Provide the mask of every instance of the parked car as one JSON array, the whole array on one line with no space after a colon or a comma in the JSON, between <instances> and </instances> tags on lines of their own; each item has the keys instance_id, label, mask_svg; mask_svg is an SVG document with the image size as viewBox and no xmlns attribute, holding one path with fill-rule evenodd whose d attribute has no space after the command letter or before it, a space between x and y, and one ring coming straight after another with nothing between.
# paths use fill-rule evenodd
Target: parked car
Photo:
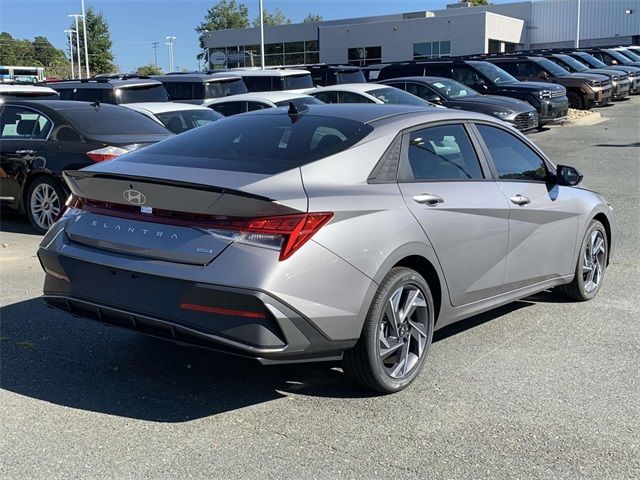
<instances>
[{"instance_id":1,"label":"parked car","mask_svg":"<svg viewBox=\"0 0 640 480\"><path fill-rule=\"evenodd\" d=\"M0 103L9 100L32 99L58 99L59 97L58 93L54 90L50 88L42 86L5 84L0 84Z\"/></svg>"},{"instance_id":2,"label":"parked car","mask_svg":"<svg viewBox=\"0 0 640 480\"><path fill-rule=\"evenodd\" d=\"M208 108L197 105L167 102L152 103L134 103L124 104L125 107L139 112L156 121L173 133L179 134L192 129L215 121L223 117L222 115Z\"/></svg>"},{"instance_id":3,"label":"parked car","mask_svg":"<svg viewBox=\"0 0 640 480\"><path fill-rule=\"evenodd\" d=\"M640 61L632 61L620 52L613 48L585 48L587 49L579 49L590 54L607 65L619 65L640 67Z\"/></svg>"},{"instance_id":4,"label":"parked car","mask_svg":"<svg viewBox=\"0 0 640 480\"><path fill-rule=\"evenodd\" d=\"M357 83L366 83L366 79L360 67L345 65L329 65L321 64L317 65L300 66L310 72L314 86L329 86L338 84Z\"/></svg>"},{"instance_id":5,"label":"parked car","mask_svg":"<svg viewBox=\"0 0 640 480\"><path fill-rule=\"evenodd\" d=\"M307 91L308 94L325 103L335 104L336 103L363 103L386 104L409 105L425 107L434 107L436 106L424 100L401 89L386 85L366 83L357 83L355 84L345 84L326 87L321 87Z\"/></svg>"},{"instance_id":6,"label":"parked car","mask_svg":"<svg viewBox=\"0 0 640 480\"><path fill-rule=\"evenodd\" d=\"M435 330L470 316L550 288L578 301L594 298L602 287L617 235L613 213L603 197L579 185L582 177L573 167L555 165L526 137L494 117L458 110L370 104L366 105L309 105L296 109L268 109L219 121L114 160L64 174L73 190L68 209L43 240L37 254L45 272L44 299L48 304L81 316L186 344L193 344L255 358L264 363L342 359L345 373L366 387L386 393L405 389L422 370Z\"/></svg>"},{"instance_id":7,"label":"parked car","mask_svg":"<svg viewBox=\"0 0 640 480\"><path fill-rule=\"evenodd\" d=\"M625 47L616 47L612 49L623 55L627 58L633 62L640 62L640 51L634 50L633 48Z\"/></svg>"},{"instance_id":8,"label":"parked car","mask_svg":"<svg viewBox=\"0 0 640 480\"><path fill-rule=\"evenodd\" d=\"M313 81L309 72L301 69L271 69L249 68L239 68L237 69L231 69L228 71L241 76L249 92L286 91L292 91L300 93L307 89L314 87Z\"/></svg>"},{"instance_id":9,"label":"parked car","mask_svg":"<svg viewBox=\"0 0 640 480\"><path fill-rule=\"evenodd\" d=\"M612 88L612 100L620 100L626 98L629 94L630 82L626 74L622 72L605 68L592 68L585 63L569 55L562 53L546 53L542 55L549 60L557 64L572 73L596 73L610 77Z\"/></svg>"},{"instance_id":10,"label":"parked car","mask_svg":"<svg viewBox=\"0 0 640 480\"><path fill-rule=\"evenodd\" d=\"M431 103L449 108L466 110L490 115L512 124L520 130L525 131L538 127L538 115L536 109L526 102L502 96L486 95L481 95L473 89L454 80L446 78L421 76L423 77L403 77L380 81L380 83L401 89Z\"/></svg>"},{"instance_id":11,"label":"parked car","mask_svg":"<svg viewBox=\"0 0 640 480\"><path fill-rule=\"evenodd\" d=\"M640 94L640 68L628 65L606 64L590 54L582 51L573 51L569 50L564 53L588 65L593 68L605 68L622 72L627 75L627 76L630 81L630 94Z\"/></svg>"},{"instance_id":12,"label":"parked car","mask_svg":"<svg viewBox=\"0 0 640 480\"><path fill-rule=\"evenodd\" d=\"M229 73L220 73L206 74L200 73L174 74L154 76L154 79L162 82L166 89L171 100L175 102L189 103L191 104L202 105L208 100L238 94L245 93L248 91L241 77L237 75Z\"/></svg>"},{"instance_id":13,"label":"parked car","mask_svg":"<svg viewBox=\"0 0 640 480\"><path fill-rule=\"evenodd\" d=\"M610 103L612 94L611 82L607 76L589 73L572 73L547 59L539 56L517 55L501 55L499 56L487 56L486 60L498 66L519 80L525 81L534 80L559 84L566 88L569 107L576 109L589 109L595 106L603 106Z\"/></svg>"},{"instance_id":14,"label":"parked car","mask_svg":"<svg viewBox=\"0 0 640 480\"><path fill-rule=\"evenodd\" d=\"M292 100L300 104L320 104L322 102L309 95L285 91L277 92L256 92L236 95L229 97L215 99L207 101L206 106L225 116L230 116L251 111L272 108L288 106Z\"/></svg>"},{"instance_id":15,"label":"parked car","mask_svg":"<svg viewBox=\"0 0 640 480\"><path fill-rule=\"evenodd\" d=\"M148 102L161 102L170 101L165 86L160 82L147 77L113 76L108 76L50 83L47 85L59 93L62 100L70 100L118 104Z\"/></svg>"},{"instance_id":16,"label":"parked car","mask_svg":"<svg viewBox=\"0 0 640 480\"><path fill-rule=\"evenodd\" d=\"M416 62L408 62L386 66L381 69L378 76L379 80L409 76L433 76L451 78L472 88L482 94L500 95L514 98L528 102L538 111L540 125L557 121L566 117L568 112L568 101L565 88L559 85L540 82L521 82L505 71L489 62L469 59L442 59Z\"/></svg>"},{"instance_id":17,"label":"parked car","mask_svg":"<svg viewBox=\"0 0 640 480\"><path fill-rule=\"evenodd\" d=\"M2 204L25 213L36 230L42 234L52 225L61 211L68 194L67 188L62 179L62 172L67 169L76 169L114 158L120 155L172 136L170 132L153 120L123 107L106 104L97 105L84 102L57 100L45 100L25 101L8 101L0 104L0 197Z\"/></svg>"}]
</instances>

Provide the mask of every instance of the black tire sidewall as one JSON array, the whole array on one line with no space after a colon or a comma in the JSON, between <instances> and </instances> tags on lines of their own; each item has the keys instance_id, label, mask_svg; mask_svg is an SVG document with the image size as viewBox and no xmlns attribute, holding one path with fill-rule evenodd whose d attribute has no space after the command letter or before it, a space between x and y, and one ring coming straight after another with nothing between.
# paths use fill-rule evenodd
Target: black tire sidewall
<instances>
[{"instance_id":1,"label":"black tire sidewall","mask_svg":"<svg viewBox=\"0 0 640 480\"><path fill-rule=\"evenodd\" d=\"M380 301L374 303L368 315L365 328L369 329L367 337L369 341L366 346L368 359L374 374L378 383L382 384L385 391L394 392L406 388L419 374L424 367L433 336L434 322L434 306L432 294L428 284L424 278L415 271L408 268L393 268L379 287L385 289ZM411 283L418 286L424 295L428 309L428 335L424 353L418 366L414 368L410 375L400 380L390 378L383 369L379 358L378 349L380 328L379 327L383 317L385 306L394 292L402 285Z\"/></svg>"},{"instance_id":2,"label":"black tire sidewall","mask_svg":"<svg viewBox=\"0 0 640 480\"><path fill-rule=\"evenodd\" d=\"M40 176L31 182L25 198L25 205L24 205L27 216L33 228L39 233L43 234L47 231L39 226L35 220L31 211L31 198L35 189L42 184L47 184L53 188L58 196L61 210L64 209L65 197L65 193L59 182L55 179L49 176Z\"/></svg>"},{"instance_id":3,"label":"black tire sidewall","mask_svg":"<svg viewBox=\"0 0 640 480\"><path fill-rule=\"evenodd\" d=\"M593 220L589 226L582 241L575 273L576 277L575 280L580 293L585 300L591 300L597 295L604 281L606 274L607 260L609 253L608 247L609 248L606 230L601 222ZM600 281L596 288L591 292L586 292L582 270L582 264L588 243L592 234L595 230L599 230L603 237L605 244L605 265L603 265L602 276Z\"/></svg>"},{"instance_id":4,"label":"black tire sidewall","mask_svg":"<svg viewBox=\"0 0 640 480\"><path fill-rule=\"evenodd\" d=\"M581 110L585 109L584 102L584 101L581 95L575 92L567 92L567 96L569 101L569 107L572 108ZM572 102L572 97L574 100L574 102Z\"/></svg>"}]
</instances>

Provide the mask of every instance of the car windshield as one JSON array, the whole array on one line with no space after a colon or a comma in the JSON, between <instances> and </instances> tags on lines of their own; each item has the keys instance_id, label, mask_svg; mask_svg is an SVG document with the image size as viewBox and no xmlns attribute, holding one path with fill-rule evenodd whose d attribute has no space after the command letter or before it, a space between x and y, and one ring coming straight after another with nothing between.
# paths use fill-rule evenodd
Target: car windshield
<instances>
[{"instance_id":1,"label":"car windshield","mask_svg":"<svg viewBox=\"0 0 640 480\"><path fill-rule=\"evenodd\" d=\"M410 105L426 107L431 106L430 103L414 95L399 89L392 87L386 87L382 88L379 88L366 91L366 93L372 96L386 104L395 104Z\"/></svg>"},{"instance_id":2,"label":"car windshield","mask_svg":"<svg viewBox=\"0 0 640 480\"><path fill-rule=\"evenodd\" d=\"M267 113L263 112L229 117L190 131L127 156L122 161L159 165L167 165L229 171L274 174L298 167L343 151L360 141L372 131L373 127L358 121L343 118L302 114L295 117L281 113Z\"/></svg>"},{"instance_id":3,"label":"car windshield","mask_svg":"<svg viewBox=\"0 0 640 480\"><path fill-rule=\"evenodd\" d=\"M574 71L579 72L588 71L589 69L588 65L568 55L559 55L557 58L561 60L565 64Z\"/></svg>"},{"instance_id":4,"label":"car windshield","mask_svg":"<svg viewBox=\"0 0 640 480\"><path fill-rule=\"evenodd\" d=\"M310 73L303 74L289 75L281 77L282 90L293 90L298 89L313 88L314 86L312 78Z\"/></svg>"},{"instance_id":5,"label":"car windshield","mask_svg":"<svg viewBox=\"0 0 640 480\"><path fill-rule=\"evenodd\" d=\"M336 80L337 84L358 83L366 83L366 79L364 75L361 70L356 70L352 71L342 71L336 73Z\"/></svg>"},{"instance_id":6,"label":"car windshield","mask_svg":"<svg viewBox=\"0 0 640 480\"><path fill-rule=\"evenodd\" d=\"M111 106L111 109L104 105L97 108L90 107L86 108L76 108L61 110L58 112L63 114L76 129L87 136L98 135L149 134L161 134L168 135L167 130L155 121L139 113L124 107Z\"/></svg>"},{"instance_id":7,"label":"car windshield","mask_svg":"<svg viewBox=\"0 0 640 480\"><path fill-rule=\"evenodd\" d=\"M568 76L570 72L564 68L547 59L542 58L537 60L538 65L542 68L549 72L552 76L559 77Z\"/></svg>"},{"instance_id":8,"label":"car windshield","mask_svg":"<svg viewBox=\"0 0 640 480\"><path fill-rule=\"evenodd\" d=\"M288 100L284 100L276 102L275 103L276 106L281 107L285 106L289 106L290 102L295 101L295 103L300 103L306 105L317 104L321 104L325 103L315 97L309 96L302 96L300 97L292 98Z\"/></svg>"},{"instance_id":9,"label":"car windshield","mask_svg":"<svg viewBox=\"0 0 640 480\"><path fill-rule=\"evenodd\" d=\"M120 104L129 103L152 102L164 102L169 101L169 97L163 84L150 84L139 86L123 87L115 89L116 103Z\"/></svg>"},{"instance_id":10,"label":"car windshield","mask_svg":"<svg viewBox=\"0 0 640 480\"><path fill-rule=\"evenodd\" d=\"M608 66L607 65L591 55L585 52L577 52L574 54L593 68L605 68Z\"/></svg>"},{"instance_id":11,"label":"car windshield","mask_svg":"<svg viewBox=\"0 0 640 480\"><path fill-rule=\"evenodd\" d=\"M603 50L608 53L621 64L625 65L629 65L633 62L616 50L610 49Z\"/></svg>"},{"instance_id":12,"label":"car windshield","mask_svg":"<svg viewBox=\"0 0 640 480\"><path fill-rule=\"evenodd\" d=\"M514 77L508 73L504 70L488 62L479 61L477 62L469 62L472 66L476 68L480 73L489 79L492 83L497 85L501 84L518 83L519 81Z\"/></svg>"},{"instance_id":13,"label":"car windshield","mask_svg":"<svg viewBox=\"0 0 640 480\"><path fill-rule=\"evenodd\" d=\"M213 122L223 117L222 115L210 109L198 109L196 110L184 110L169 112L157 113L155 115L167 129L176 134Z\"/></svg>"},{"instance_id":14,"label":"car windshield","mask_svg":"<svg viewBox=\"0 0 640 480\"><path fill-rule=\"evenodd\" d=\"M449 99L455 99L479 96L478 92L463 84L453 80L443 78L430 83L430 86L436 90L441 95Z\"/></svg>"},{"instance_id":15,"label":"car windshield","mask_svg":"<svg viewBox=\"0 0 640 480\"><path fill-rule=\"evenodd\" d=\"M640 56L636 53L629 49L623 49L617 51L622 54L631 60L635 62L636 62L640 61Z\"/></svg>"},{"instance_id":16,"label":"car windshield","mask_svg":"<svg viewBox=\"0 0 640 480\"><path fill-rule=\"evenodd\" d=\"M236 79L232 79L219 81L210 81L205 84L205 99L218 98L238 94L247 93L247 89L241 77Z\"/></svg>"}]
</instances>

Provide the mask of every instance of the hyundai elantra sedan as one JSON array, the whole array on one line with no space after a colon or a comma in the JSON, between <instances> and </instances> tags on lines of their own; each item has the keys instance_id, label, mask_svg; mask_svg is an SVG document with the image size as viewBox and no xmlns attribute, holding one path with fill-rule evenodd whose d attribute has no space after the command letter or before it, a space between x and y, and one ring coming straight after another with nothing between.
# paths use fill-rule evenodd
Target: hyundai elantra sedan
<instances>
[{"instance_id":1,"label":"hyundai elantra sedan","mask_svg":"<svg viewBox=\"0 0 640 480\"><path fill-rule=\"evenodd\" d=\"M591 300L600 290L615 243L615 224L611 208L601 195L579 186L582 177L573 167L554 165L532 142L498 119L470 112L396 105L293 105L230 117L107 162L64 174L72 193L65 214L46 235L37 254L46 273L43 296L47 303L76 315L186 344L201 346L255 358L264 363L343 359L345 373L367 388L394 393L410 384L423 368L435 329L552 287L573 300Z\"/></svg>"}]
</instances>

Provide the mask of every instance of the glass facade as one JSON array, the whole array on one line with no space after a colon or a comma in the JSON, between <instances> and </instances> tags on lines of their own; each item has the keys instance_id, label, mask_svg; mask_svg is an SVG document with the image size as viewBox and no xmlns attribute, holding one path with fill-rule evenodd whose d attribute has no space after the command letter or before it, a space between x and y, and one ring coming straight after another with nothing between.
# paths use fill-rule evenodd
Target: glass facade
<instances>
[{"instance_id":1,"label":"glass facade","mask_svg":"<svg viewBox=\"0 0 640 480\"><path fill-rule=\"evenodd\" d=\"M449 56L451 52L451 41L436 41L434 42L429 42L417 43L413 45L414 52L413 56L414 60L434 58L445 56Z\"/></svg>"},{"instance_id":2,"label":"glass facade","mask_svg":"<svg viewBox=\"0 0 640 480\"><path fill-rule=\"evenodd\" d=\"M293 65L319 63L319 45L317 40L311 40L309 41L302 41L265 44L265 66ZM214 59L218 51L226 56L226 64L217 66L218 68L225 67L229 68L244 67L257 67L261 66L260 45L244 45L242 46L233 46L214 48L209 49L210 58ZM216 65L211 65L215 69Z\"/></svg>"},{"instance_id":3,"label":"glass facade","mask_svg":"<svg viewBox=\"0 0 640 480\"><path fill-rule=\"evenodd\" d=\"M372 46L368 47L348 48L348 63L351 65L360 66L381 63L382 53L382 46Z\"/></svg>"}]
</instances>

